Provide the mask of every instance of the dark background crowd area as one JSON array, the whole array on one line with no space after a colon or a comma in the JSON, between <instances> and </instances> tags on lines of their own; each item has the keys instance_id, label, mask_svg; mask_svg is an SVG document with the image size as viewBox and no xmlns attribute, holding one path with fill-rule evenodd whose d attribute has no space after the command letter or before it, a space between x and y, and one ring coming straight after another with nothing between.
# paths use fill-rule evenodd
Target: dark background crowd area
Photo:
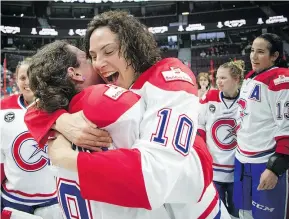
<instances>
[{"instance_id":1,"label":"dark background crowd area","mask_svg":"<svg viewBox=\"0 0 289 219\"><path fill-rule=\"evenodd\" d=\"M288 21L274 24L256 24L260 17L264 22L271 16L282 16L289 18L289 2L241 1L236 2L208 1L201 2L177 1L162 2L158 1L125 1L121 2L105 1L97 3L89 3L73 1L1 1L1 96L17 93L15 71L17 64L25 58L34 54L40 48L46 44L58 39L64 39L81 49L83 40L80 35L72 35L44 36L31 33L32 28L52 28L56 30L85 29L88 23L94 15L110 10L124 9L128 11L148 27L169 27L168 31L154 34L162 53L163 57L177 57L190 67L196 75L200 72L214 73L220 64L231 60L242 59L246 64L246 71L250 70L249 55L253 39L265 32L275 33L282 37L284 45L284 59L288 60L289 46L289 28ZM226 21L244 19L249 23L240 27L216 27L220 20L223 25ZM207 27L203 30L179 31L181 27L185 28L189 24L201 24ZM20 27L21 31L15 34L2 31L2 26ZM4 59L6 59L6 90L4 84ZM21 30L30 30L25 32ZM257 21L254 23L249 21Z\"/></svg>"}]
</instances>

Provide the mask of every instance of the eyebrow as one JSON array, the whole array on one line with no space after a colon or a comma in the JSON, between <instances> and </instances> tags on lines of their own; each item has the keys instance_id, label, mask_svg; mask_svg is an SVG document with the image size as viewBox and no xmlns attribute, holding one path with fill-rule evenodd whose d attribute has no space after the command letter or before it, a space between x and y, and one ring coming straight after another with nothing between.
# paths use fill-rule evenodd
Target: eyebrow
<instances>
[{"instance_id":1,"label":"eyebrow","mask_svg":"<svg viewBox=\"0 0 289 219\"><path fill-rule=\"evenodd\" d=\"M115 43L111 43L107 44L103 46L102 46L100 50L102 50L106 47L112 44L113 44ZM95 54L95 52L91 50L89 50L90 55L91 54Z\"/></svg>"},{"instance_id":2,"label":"eyebrow","mask_svg":"<svg viewBox=\"0 0 289 219\"><path fill-rule=\"evenodd\" d=\"M261 51L266 51L264 49L251 47L251 49L253 49Z\"/></svg>"}]
</instances>

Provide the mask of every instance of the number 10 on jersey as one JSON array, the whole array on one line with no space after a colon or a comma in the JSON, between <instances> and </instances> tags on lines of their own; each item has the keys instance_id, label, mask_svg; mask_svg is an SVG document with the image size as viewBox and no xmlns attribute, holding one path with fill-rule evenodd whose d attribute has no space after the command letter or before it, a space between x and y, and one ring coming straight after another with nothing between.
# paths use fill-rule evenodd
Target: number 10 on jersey
<instances>
[{"instance_id":1,"label":"number 10 on jersey","mask_svg":"<svg viewBox=\"0 0 289 219\"><path fill-rule=\"evenodd\" d=\"M185 156L189 153L191 146L192 148L192 143L191 141L193 133L193 129L194 127L193 122L187 115L183 114L184 115L180 115L176 124L173 138L171 142L175 150ZM170 118L172 109L165 108L161 109L158 113L159 120L156 132L152 134L151 141L162 145L165 146L167 145L169 138L167 135L167 128L170 122Z\"/></svg>"}]
</instances>

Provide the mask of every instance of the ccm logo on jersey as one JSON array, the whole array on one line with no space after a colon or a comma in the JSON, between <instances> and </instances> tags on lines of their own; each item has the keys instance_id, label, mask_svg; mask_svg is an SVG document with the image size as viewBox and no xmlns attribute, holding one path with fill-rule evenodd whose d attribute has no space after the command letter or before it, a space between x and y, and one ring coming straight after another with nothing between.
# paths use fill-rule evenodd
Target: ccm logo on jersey
<instances>
[{"instance_id":1,"label":"ccm logo on jersey","mask_svg":"<svg viewBox=\"0 0 289 219\"><path fill-rule=\"evenodd\" d=\"M253 201L252 200L252 205L261 210L272 212L274 211L274 208L270 208L266 206L262 205L259 204Z\"/></svg>"},{"instance_id":2,"label":"ccm logo on jersey","mask_svg":"<svg viewBox=\"0 0 289 219\"><path fill-rule=\"evenodd\" d=\"M25 132L21 133L17 136L13 142L12 147L12 154L15 162L19 168L23 170L28 172L32 172L37 171L43 168L47 165L49 160L48 156L46 151L47 145L44 150L39 148L37 143L33 138L29 132L25 131Z\"/></svg>"},{"instance_id":3,"label":"ccm logo on jersey","mask_svg":"<svg viewBox=\"0 0 289 219\"><path fill-rule=\"evenodd\" d=\"M110 98L114 100L115 100L119 99L122 94L128 91L128 90L125 89L114 85L109 84L105 86L109 87L109 89L105 91L104 95L105 95Z\"/></svg>"},{"instance_id":4,"label":"ccm logo on jersey","mask_svg":"<svg viewBox=\"0 0 289 219\"><path fill-rule=\"evenodd\" d=\"M15 113L13 112L9 112L4 115L4 120L7 122L12 122L15 118Z\"/></svg>"},{"instance_id":5,"label":"ccm logo on jersey","mask_svg":"<svg viewBox=\"0 0 289 219\"><path fill-rule=\"evenodd\" d=\"M186 81L192 84L193 85L194 85L193 81L189 76L189 75L182 71L180 68L170 67L171 70L167 71L162 71L162 74L166 82L167 81L175 81L179 80Z\"/></svg>"}]
</instances>

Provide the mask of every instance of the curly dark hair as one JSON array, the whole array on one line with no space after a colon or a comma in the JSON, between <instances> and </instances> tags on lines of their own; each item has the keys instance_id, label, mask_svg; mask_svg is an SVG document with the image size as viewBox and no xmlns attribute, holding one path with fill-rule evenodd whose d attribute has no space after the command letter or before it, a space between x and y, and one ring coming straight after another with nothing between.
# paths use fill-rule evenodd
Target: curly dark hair
<instances>
[{"instance_id":1,"label":"curly dark hair","mask_svg":"<svg viewBox=\"0 0 289 219\"><path fill-rule=\"evenodd\" d=\"M68 109L69 103L74 95L78 93L77 92L75 85L69 77L66 70L70 67L75 67L76 69L80 65L77 59L77 55L68 48L70 44L65 41L60 41L58 40L54 42L46 45L39 50L31 59L27 73L29 77L29 85L35 96L38 100L37 105L38 108L44 110L49 113L53 112L58 109Z\"/></svg>"},{"instance_id":2,"label":"curly dark hair","mask_svg":"<svg viewBox=\"0 0 289 219\"><path fill-rule=\"evenodd\" d=\"M145 25L141 24L140 21L125 11L116 10L114 11L108 11L94 17L90 22L87 27L86 34L84 38L84 44L87 56L91 58L89 52L90 42L90 38L94 30L100 27L108 27L113 33L117 34L119 43L119 50L121 54L125 59L129 66L130 64L137 74L140 74L145 71L152 66L161 59L160 51L154 38L153 34L150 33Z\"/></svg>"}]
</instances>

